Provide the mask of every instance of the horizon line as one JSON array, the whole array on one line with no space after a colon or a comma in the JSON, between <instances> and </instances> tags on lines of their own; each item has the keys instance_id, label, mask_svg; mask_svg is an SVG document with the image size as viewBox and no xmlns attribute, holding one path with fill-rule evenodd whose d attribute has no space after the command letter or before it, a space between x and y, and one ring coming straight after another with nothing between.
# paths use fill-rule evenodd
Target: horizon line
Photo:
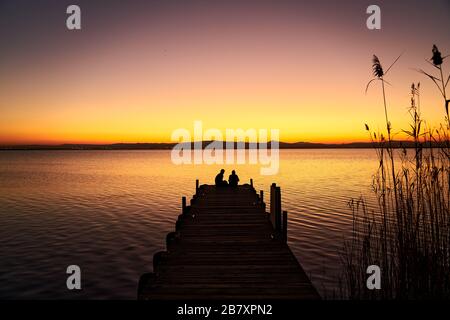
<instances>
[{"instance_id":1,"label":"horizon line","mask_svg":"<svg viewBox=\"0 0 450 320\"><path fill-rule=\"evenodd\" d=\"M266 142L262 142L258 141L254 142L246 141L239 140L239 141L215 140L193 140L195 141L173 142L72 142L40 143L29 142L13 143L0 143L0 147L41 146L47 146L51 147L64 146L76 145L97 146L120 145L170 145L194 143L210 143L214 142L229 143L233 142L235 143L258 144L262 144L276 142L284 144L313 144L336 145L350 144L367 143L373 143L370 141L358 141L360 140L345 142L326 142L304 141L298 141L290 142L278 140L270 140ZM408 140L394 140L397 141L406 141Z\"/></svg>"},{"instance_id":2,"label":"horizon line","mask_svg":"<svg viewBox=\"0 0 450 320\"><path fill-rule=\"evenodd\" d=\"M0 149L5 151L10 150L166 150L180 144L192 145L196 143L201 143L203 149L213 142L217 142L222 143L222 149L227 149L226 146L227 141L213 140L201 140L203 141L180 142L141 142L129 143L125 142L109 143L70 143L48 144L0 144ZM359 141L351 142L334 143L312 142L301 141L297 142L288 142L278 141L279 149L300 149L335 148L370 148L381 142L375 141L367 141L363 142ZM414 147L414 141L406 140L392 140L393 148L410 148ZM257 145L261 149L260 143L256 142L240 141L233 141L233 149L248 149L248 145ZM431 147L439 147L439 144L433 142L433 146L422 146L426 148ZM262 144L270 145L276 140L271 140ZM244 148L236 146L239 143L244 143Z\"/></svg>"}]
</instances>

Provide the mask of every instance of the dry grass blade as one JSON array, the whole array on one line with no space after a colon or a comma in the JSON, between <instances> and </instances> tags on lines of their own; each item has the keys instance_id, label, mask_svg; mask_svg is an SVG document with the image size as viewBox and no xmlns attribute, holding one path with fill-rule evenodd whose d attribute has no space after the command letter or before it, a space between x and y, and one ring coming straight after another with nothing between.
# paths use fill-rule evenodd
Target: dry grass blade
<instances>
[{"instance_id":1,"label":"dry grass blade","mask_svg":"<svg viewBox=\"0 0 450 320\"><path fill-rule=\"evenodd\" d=\"M400 58L403 54L403 53L399 55L396 59L386 71L385 74L386 75L389 71L395 64Z\"/></svg>"},{"instance_id":2,"label":"dry grass blade","mask_svg":"<svg viewBox=\"0 0 450 320\"><path fill-rule=\"evenodd\" d=\"M389 85L390 86L392 86L392 84L387 81L384 79L383 78L383 82Z\"/></svg>"},{"instance_id":3,"label":"dry grass blade","mask_svg":"<svg viewBox=\"0 0 450 320\"><path fill-rule=\"evenodd\" d=\"M415 135L413 131L403 130L401 130L401 131L409 136L414 137Z\"/></svg>"},{"instance_id":4,"label":"dry grass blade","mask_svg":"<svg viewBox=\"0 0 450 320\"><path fill-rule=\"evenodd\" d=\"M367 92L371 83L374 81L378 80L380 79L375 78L371 80L370 80L367 85L365 91L366 95L367 93Z\"/></svg>"},{"instance_id":5,"label":"dry grass blade","mask_svg":"<svg viewBox=\"0 0 450 320\"><path fill-rule=\"evenodd\" d=\"M439 85L437 81L439 81L439 79L429 74L423 70L421 69L415 69L419 72L429 77L435 84L439 90L442 95L444 95L444 93Z\"/></svg>"},{"instance_id":6,"label":"dry grass blade","mask_svg":"<svg viewBox=\"0 0 450 320\"><path fill-rule=\"evenodd\" d=\"M373 78L375 79L370 80L367 85L365 90L365 94L367 94L370 84L374 81L375 81L379 80L391 86L393 85L391 84L387 81L383 79Z\"/></svg>"},{"instance_id":7,"label":"dry grass blade","mask_svg":"<svg viewBox=\"0 0 450 320\"><path fill-rule=\"evenodd\" d=\"M429 60L425 59L426 62L435 68L439 70L439 67L435 65L431 62Z\"/></svg>"},{"instance_id":8,"label":"dry grass blade","mask_svg":"<svg viewBox=\"0 0 450 320\"><path fill-rule=\"evenodd\" d=\"M439 80L439 79L429 74L422 69L414 69L421 73L425 74L426 75L432 79L435 80Z\"/></svg>"}]
</instances>

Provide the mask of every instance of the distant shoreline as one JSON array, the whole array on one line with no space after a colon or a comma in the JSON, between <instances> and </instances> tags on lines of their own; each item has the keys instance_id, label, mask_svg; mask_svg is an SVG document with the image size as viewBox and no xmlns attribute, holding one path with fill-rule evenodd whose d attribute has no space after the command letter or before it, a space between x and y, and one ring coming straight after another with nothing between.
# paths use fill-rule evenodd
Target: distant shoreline
<instances>
[{"instance_id":1,"label":"distant shoreline","mask_svg":"<svg viewBox=\"0 0 450 320\"><path fill-rule=\"evenodd\" d=\"M0 151L15 151L38 150L114 150L171 150L177 143L115 143L113 144L71 144L49 145L0 145ZM279 142L279 148L282 149L370 149L375 147L378 143L366 142L360 142L336 144L301 142L291 143ZM393 148L414 148L414 142L408 141L393 141ZM424 148L436 148L440 146L436 143L430 145L423 145ZM202 147L204 148L213 141L202 141ZM244 149L249 149L252 144L245 143ZM243 149L242 147L237 147L236 142L234 145L234 149ZM267 147L271 148L271 142L269 142ZM189 144L186 144L186 148L189 148ZM191 142L191 150L193 146Z\"/></svg>"}]
</instances>

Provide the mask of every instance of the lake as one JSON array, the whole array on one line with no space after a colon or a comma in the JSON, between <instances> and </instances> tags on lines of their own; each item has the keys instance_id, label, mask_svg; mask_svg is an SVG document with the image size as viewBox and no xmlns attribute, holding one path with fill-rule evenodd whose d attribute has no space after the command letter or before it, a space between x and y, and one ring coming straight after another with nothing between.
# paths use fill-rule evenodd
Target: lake
<instances>
[{"instance_id":1,"label":"lake","mask_svg":"<svg viewBox=\"0 0 450 320\"><path fill-rule=\"evenodd\" d=\"M141 274L152 271L152 257L155 252L165 249L165 235L174 229L176 220L181 211L181 197L186 195L189 200L195 191L195 178L201 183L213 183L215 175L223 166L226 176L235 168L243 184L253 177L255 189L265 191L265 200L269 199L269 186L274 181L281 187L283 209L289 212L288 239L290 247L323 297L331 297L338 288L338 277L342 269L339 253L342 247L344 238L351 230L352 213L347 204L350 199L366 194L370 199L372 176L377 168L376 151L369 149L304 149L300 150L281 150L279 173L273 176L260 176L260 165L175 165L171 162L170 151L0 151L0 299L135 299L138 279ZM74 264L80 266L82 275L82 291L69 291L66 287L66 267Z\"/></svg>"}]
</instances>

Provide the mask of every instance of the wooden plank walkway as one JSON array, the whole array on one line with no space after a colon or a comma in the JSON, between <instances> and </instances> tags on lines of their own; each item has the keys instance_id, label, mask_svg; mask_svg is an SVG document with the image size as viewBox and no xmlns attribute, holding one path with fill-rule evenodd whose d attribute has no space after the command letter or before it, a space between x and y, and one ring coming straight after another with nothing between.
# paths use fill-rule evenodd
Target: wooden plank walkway
<instances>
[{"instance_id":1,"label":"wooden plank walkway","mask_svg":"<svg viewBox=\"0 0 450 320\"><path fill-rule=\"evenodd\" d=\"M218 188L208 185L198 186L198 180L195 194L189 207L185 204L187 199L183 197L183 208L176 224L176 231L166 235L167 250L156 253L153 260L153 272L142 275L139 282L138 299L166 300L209 299L321 299L316 290L286 243L287 233L287 213L281 214L281 201L280 188L273 184L271 188L271 212L266 213L262 190L258 196L252 185L247 184L233 188Z\"/></svg>"}]
</instances>

